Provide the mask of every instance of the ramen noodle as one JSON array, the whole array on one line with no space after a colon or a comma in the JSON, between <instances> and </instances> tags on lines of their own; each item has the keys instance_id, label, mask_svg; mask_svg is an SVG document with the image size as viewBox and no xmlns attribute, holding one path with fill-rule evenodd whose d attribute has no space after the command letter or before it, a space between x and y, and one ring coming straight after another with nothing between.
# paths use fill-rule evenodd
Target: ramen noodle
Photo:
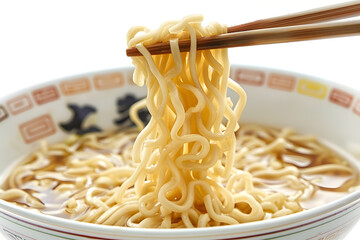
<instances>
[{"instance_id":1,"label":"ramen noodle","mask_svg":"<svg viewBox=\"0 0 360 240\"><path fill-rule=\"evenodd\" d=\"M331 199L336 199L353 190L359 181L357 172L342 158L311 136L303 136L287 128L277 129L249 124L239 124L239 119L246 102L246 94L240 86L229 78L229 62L226 49L196 51L196 38L225 33L227 27L215 23L202 27L202 16L184 17L181 21L166 22L155 32L142 27L132 28L128 34L128 46L137 48L143 56L132 58L135 66L134 82L139 85L147 84L147 95L145 99L135 104L130 111L131 117L138 127L116 132L93 133L82 136L71 135L65 142L50 145L43 141L39 150L28 156L21 165L12 170L0 193L2 199L35 211L85 222L119 226L153 228L177 228L206 227L245 223L284 216L320 205ZM151 56L145 45L164 41L170 41L171 54ZM145 107L149 110L152 119L145 126L136 114L138 110ZM190 52L179 52L180 39L191 39ZM228 97L229 89L238 95L236 102Z\"/></svg>"}]
</instances>

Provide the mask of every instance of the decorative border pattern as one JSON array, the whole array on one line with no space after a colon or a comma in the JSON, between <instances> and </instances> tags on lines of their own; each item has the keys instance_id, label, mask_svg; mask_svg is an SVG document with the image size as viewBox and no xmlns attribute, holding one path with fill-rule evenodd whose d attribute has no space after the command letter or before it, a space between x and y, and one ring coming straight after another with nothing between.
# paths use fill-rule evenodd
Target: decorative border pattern
<instances>
[{"instance_id":1,"label":"decorative border pattern","mask_svg":"<svg viewBox=\"0 0 360 240\"><path fill-rule=\"evenodd\" d=\"M321 99L325 99L326 96L328 92L328 86L324 84L308 79L304 78L301 78L298 83L297 92L303 94L303 95L307 95L312 97Z\"/></svg>"},{"instance_id":2,"label":"decorative border pattern","mask_svg":"<svg viewBox=\"0 0 360 240\"><path fill-rule=\"evenodd\" d=\"M26 111L32 108L33 106L33 104L28 94L23 94L19 96L11 99L6 102L8 109L12 115L16 115Z\"/></svg>"},{"instance_id":3,"label":"decorative border pattern","mask_svg":"<svg viewBox=\"0 0 360 240\"><path fill-rule=\"evenodd\" d=\"M71 80L67 80L60 83L60 88L62 93L66 96L83 93L87 92L91 90L91 87L90 82L88 78L84 77L84 78L75 79Z\"/></svg>"},{"instance_id":4,"label":"decorative border pattern","mask_svg":"<svg viewBox=\"0 0 360 240\"><path fill-rule=\"evenodd\" d=\"M0 105L0 122L1 122L7 118L8 116L8 114L4 106Z\"/></svg>"},{"instance_id":5,"label":"decorative border pattern","mask_svg":"<svg viewBox=\"0 0 360 240\"><path fill-rule=\"evenodd\" d=\"M316 80L309 79L304 77L297 78L289 74L285 74L276 72L270 72L258 70L254 70L235 66L231 68L230 77L236 82L243 85L247 85L259 87L263 86L266 81L266 87L273 89L291 92L296 92L296 93L323 100L328 96L328 101L342 107L352 109L352 112L360 116L360 96L356 97L344 90L335 87L330 89L329 86Z\"/></svg>"},{"instance_id":6,"label":"decorative border pattern","mask_svg":"<svg viewBox=\"0 0 360 240\"><path fill-rule=\"evenodd\" d=\"M352 111L353 114L360 116L360 96L355 96L341 89L335 88L330 88L329 86L318 81L302 77L297 78L289 73L283 73L274 71L253 69L244 67L231 66L230 77L239 84L243 85L247 85L255 87L265 87L276 90L296 93L322 100L327 100L331 103ZM88 77L85 76L73 79L67 79L62 81L56 85L51 85L39 88L34 90L28 94L24 93L11 99L6 102L6 106L0 106L0 123L13 115L17 115L26 112L34 107L33 101L39 106L59 100L64 96L71 96L92 91L92 83L95 91L103 91L122 87L126 84L133 85L131 78L131 74L127 72L115 71L111 72L95 74L94 76ZM25 143L30 143L38 138L21 132ZM51 130L42 136L49 136L56 133L56 129L48 128L46 129Z\"/></svg>"},{"instance_id":7,"label":"decorative border pattern","mask_svg":"<svg viewBox=\"0 0 360 240\"><path fill-rule=\"evenodd\" d=\"M24 123L19 126L20 132L23 137L23 138L26 143L30 143L45 137L52 135L56 133L56 128L51 116L47 114L36 118Z\"/></svg>"},{"instance_id":8,"label":"decorative border pattern","mask_svg":"<svg viewBox=\"0 0 360 240\"><path fill-rule=\"evenodd\" d=\"M360 116L360 99L358 99L354 105L353 110L354 113Z\"/></svg>"},{"instance_id":9,"label":"decorative border pattern","mask_svg":"<svg viewBox=\"0 0 360 240\"><path fill-rule=\"evenodd\" d=\"M238 68L234 70L234 73L232 77L234 80L235 81L240 84L246 84L256 86L261 86L264 84L265 80L265 76L266 76L264 72L258 70L254 70Z\"/></svg>"},{"instance_id":10,"label":"decorative border pattern","mask_svg":"<svg viewBox=\"0 0 360 240\"><path fill-rule=\"evenodd\" d=\"M38 105L40 105L57 100L60 96L59 92L56 87L57 86L52 85L50 86L44 87L33 91L32 94L33 97L35 101Z\"/></svg>"},{"instance_id":11,"label":"decorative border pattern","mask_svg":"<svg viewBox=\"0 0 360 240\"><path fill-rule=\"evenodd\" d=\"M289 91L290 92L294 90L296 82L296 78L294 76L282 74L274 73L270 73L268 79L268 87L271 88L280 90Z\"/></svg>"},{"instance_id":12,"label":"decorative border pattern","mask_svg":"<svg viewBox=\"0 0 360 240\"><path fill-rule=\"evenodd\" d=\"M330 93L329 97L329 101L344 107L348 109L351 105L353 100L353 96L350 94L346 92L336 88L333 88Z\"/></svg>"},{"instance_id":13,"label":"decorative border pattern","mask_svg":"<svg viewBox=\"0 0 360 240\"><path fill-rule=\"evenodd\" d=\"M114 73L103 74L94 76L93 80L95 88L99 90L104 90L121 87L122 86L124 85L124 78L123 74L118 72L114 72Z\"/></svg>"}]
</instances>

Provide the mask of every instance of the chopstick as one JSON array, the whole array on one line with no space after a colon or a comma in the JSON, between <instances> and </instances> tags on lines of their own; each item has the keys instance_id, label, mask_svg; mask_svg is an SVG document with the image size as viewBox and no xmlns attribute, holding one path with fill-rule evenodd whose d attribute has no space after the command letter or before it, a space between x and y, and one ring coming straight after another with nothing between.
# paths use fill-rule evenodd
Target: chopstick
<instances>
[{"instance_id":1,"label":"chopstick","mask_svg":"<svg viewBox=\"0 0 360 240\"><path fill-rule=\"evenodd\" d=\"M227 32L228 33L244 31L260 29L279 27L291 26L308 24L317 23L334 20L348 18L360 15L360 1L353 1L348 3L338 4L334 5L305 11L277 17L262 19L247 23L239 25L228 27Z\"/></svg>"},{"instance_id":2,"label":"chopstick","mask_svg":"<svg viewBox=\"0 0 360 240\"><path fill-rule=\"evenodd\" d=\"M356 1L347 4L337 5L319 9L287 15L279 17L264 19L227 28L230 33L200 38L197 39L197 49L199 50L248 46L268 44L291 42L349 36L360 35L360 21L320 23L325 21L342 19L360 15L360 1ZM170 53L170 46L168 42L164 42L145 46L152 55L160 54L165 54ZM179 43L180 51L189 51L190 47L190 40L181 40ZM127 56L141 56L140 52L135 48L130 48L126 50Z\"/></svg>"}]
</instances>

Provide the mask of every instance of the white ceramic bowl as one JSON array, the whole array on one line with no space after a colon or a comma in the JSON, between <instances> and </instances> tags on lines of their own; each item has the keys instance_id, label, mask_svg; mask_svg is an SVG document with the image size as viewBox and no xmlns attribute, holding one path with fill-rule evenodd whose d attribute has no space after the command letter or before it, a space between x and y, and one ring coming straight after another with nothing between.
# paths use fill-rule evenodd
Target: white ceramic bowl
<instances>
[{"instance_id":1,"label":"white ceramic bowl","mask_svg":"<svg viewBox=\"0 0 360 240\"><path fill-rule=\"evenodd\" d=\"M20 157L38 147L37 139L45 138L52 142L59 142L71 131L86 130L90 128L110 129L117 127L117 120L126 120L128 112L118 111L118 100L130 95L136 98L142 98L146 92L144 88L139 88L132 83L132 67L91 73L53 81L17 92L0 100L0 171L1 181L5 178L8 171ZM33 240L74 239L198 239L274 239L315 240L342 239L360 217L360 190L341 199L316 208L280 218L251 223L220 227L189 229L138 229L106 226L77 222L32 212L0 200L0 230L9 239ZM354 157L360 149L360 92L317 78L283 71L242 66L232 66L231 77L242 85L248 94L248 102L241 121L258 123L280 127L289 126L302 133L311 133L328 140L345 150L343 154L354 160L354 166L360 169ZM60 124L74 122L75 113L69 106L74 104L80 109L91 109L81 119L80 127L75 126L65 131Z\"/></svg>"}]
</instances>

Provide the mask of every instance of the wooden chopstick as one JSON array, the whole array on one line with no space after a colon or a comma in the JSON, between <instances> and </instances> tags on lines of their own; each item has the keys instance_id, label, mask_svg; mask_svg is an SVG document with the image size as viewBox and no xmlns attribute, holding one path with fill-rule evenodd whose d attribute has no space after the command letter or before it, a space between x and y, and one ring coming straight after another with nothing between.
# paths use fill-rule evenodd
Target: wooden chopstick
<instances>
[{"instance_id":1,"label":"wooden chopstick","mask_svg":"<svg viewBox=\"0 0 360 240\"><path fill-rule=\"evenodd\" d=\"M292 42L330 38L360 35L360 21L352 21L350 22L343 22L314 24L286 27L255 30L219 35L211 37L205 37L198 40L197 45L198 50L222 48L226 48L258 45L279 43ZM189 51L190 47L189 41L184 41L180 44L180 48L185 51ZM162 49L160 48L156 48L159 53Z\"/></svg>"},{"instance_id":2,"label":"wooden chopstick","mask_svg":"<svg viewBox=\"0 0 360 240\"><path fill-rule=\"evenodd\" d=\"M355 16L359 16L360 12L360 1L354 1L346 3L340 4L325 7L291 14L272 18L262 19L255 21L239 25L228 27L227 31L228 33L244 31L260 29L290 26L318 23L328 21L340 19L349 18Z\"/></svg>"},{"instance_id":3,"label":"wooden chopstick","mask_svg":"<svg viewBox=\"0 0 360 240\"><path fill-rule=\"evenodd\" d=\"M200 50L220 48L226 48L257 45L290 42L319 39L357 35L360 35L360 21L330 23L319 23L321 22L332 20L342 19L360 15L360 1L354 1L349 3L338 5L277 17L260 20L227 28L230 33L219 35L200 38L197 39L197 49ZM159 43L146 46L150 53L154 55L159 54L165 54L170 53L170 44L166 42L164 43ZM180 51L189 51L191 43L187 40L183 40L179 42ZM140 52L135 48L130 48L126 50L127 56L141 56ZM310 23L318 23L318 24L308 24Z\"/></svg>"},{"instance_id":4,"label":"wooden chopstick","mask_svg":"<svg viewBox=\"0 0 360 240\"><path fill-rule=\"evenodd\" d=\"M358 35L360 35L360 21L353 21L349 22L341 22L331 23L311 24L287 27L263 29L259 30L253 30L242 32L238 32L207 37L199 38L197 41L197 50L224 48L270 44L311 40ZM170 45L168 44L160 43L147 46L148 51L153 55L170 53ZM179 41L180 51L190 51L190 41L186 40ZM141 54L132 49L127 52L128 56L137 56Z\"/></svg>"}]
</instances>

